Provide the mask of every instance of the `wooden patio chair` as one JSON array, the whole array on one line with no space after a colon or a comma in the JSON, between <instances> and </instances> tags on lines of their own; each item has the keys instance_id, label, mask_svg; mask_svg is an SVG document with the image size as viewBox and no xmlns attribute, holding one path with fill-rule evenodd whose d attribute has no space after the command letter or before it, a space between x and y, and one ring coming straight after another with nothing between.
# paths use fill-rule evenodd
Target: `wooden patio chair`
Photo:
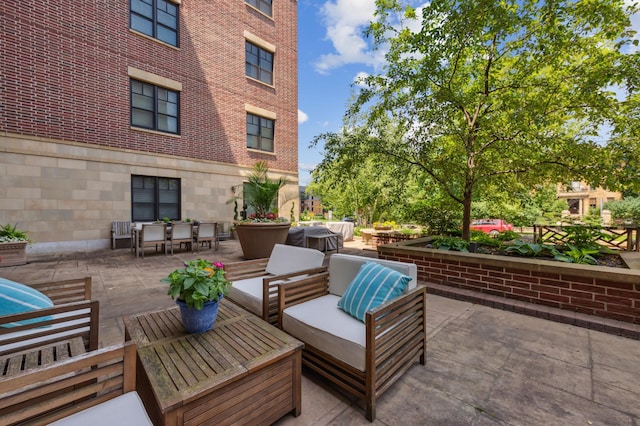
<instances>
[{"instance_id":1,"label":"wooden patio chair","mask_svg":"<svg viewBox=\"0 0 640 426\"><path fill-rule=\"evenodd\" d=\"M187 222L185 223L175 223L171 226L170 237L171 254L174 255L174 247L177 243L180 248L183 243L189 247L193 253L193 222Z\"/></svg>"},{"instance_id":2,"label":"wooden patio chair","mask_svg":"<svg viewBox=\"0 0 640 426\"><path fill-rule=\"evenodd\" d=\"M131 240L132 236L131 231L131 221L113 221L112 224L111 237L111 241L112 249L116 249L116 244L117 240L123 239L127 239Z\"/></svg>"},{"instance_id":3,"label":"wooden patio chair","mask_svg":"<svg viewBox=\"0 0 640 426\"><path fill-rule=\"evenodd\" d=\"M139 241L138 246L143 258L144 256L145 247L153 246L157 250L159 244L164 250L166 256L167 252L167 245L168 241L167 234L167 224L143 224L139 236Z\"/></svg>"}]
</instances>

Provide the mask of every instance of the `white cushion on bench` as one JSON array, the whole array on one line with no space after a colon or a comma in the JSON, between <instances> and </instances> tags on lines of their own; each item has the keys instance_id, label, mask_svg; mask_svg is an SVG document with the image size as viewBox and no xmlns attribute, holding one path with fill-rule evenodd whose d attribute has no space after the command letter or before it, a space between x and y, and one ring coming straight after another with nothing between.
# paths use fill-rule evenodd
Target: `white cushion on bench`
<instances>
[{"instance_id":1,"label":"white cushion on bench","mask_svg":"<svg viewBox=\"0 0 640 426\"><path fill-rule=\"evenodd\" d=\"M288 308L283 311L282 322L283 330L298 339L329 354L361 371L365 371L365 349L366 341L365 324L349 315L337 307L339 296L329 294Z\"/></svg>"},{"instance_id":2,"label":"white cushion on bench","mask_svg":"<svg viewBox=\"0 0 640 426\"><path fill-rule=\"evenodd\" d=\"M100 426L129 425L142 426L146 425L153 426L151 421L137 392L132 391L94 406L52 423L50 425L63 426Z\"/></svg>"},{"instance_id":3,"label":"white cushion on bench","mask_svg":"<svg viewBox=\"0 0 640 426\"><path fill-rule=\"evenodd\" d=\"M229 298L242 306L257 316L262 316L262 304L263 282L263 276L245 279L233 282L229 290Z\"/></svg>"}]
</instances>

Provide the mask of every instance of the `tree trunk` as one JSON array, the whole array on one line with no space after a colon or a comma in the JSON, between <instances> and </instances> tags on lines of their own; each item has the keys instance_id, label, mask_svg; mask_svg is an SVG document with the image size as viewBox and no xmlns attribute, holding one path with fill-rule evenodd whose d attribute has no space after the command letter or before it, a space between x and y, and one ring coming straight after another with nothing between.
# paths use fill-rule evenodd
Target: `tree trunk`
<instances>
[{"instance_id":1,"label":"tree trunk","mask_svg":"<svg viewBox=\"0 0 640 426\"><path fill-rule=\"evenodd\" d=\"M472 197L473 193L471 188L470 188L468 183L465 190L463 200L463 213L462 234L462 238L467 241L471 240L470 239L470 233L471 211Z\"/></svg>"}]
</instances>

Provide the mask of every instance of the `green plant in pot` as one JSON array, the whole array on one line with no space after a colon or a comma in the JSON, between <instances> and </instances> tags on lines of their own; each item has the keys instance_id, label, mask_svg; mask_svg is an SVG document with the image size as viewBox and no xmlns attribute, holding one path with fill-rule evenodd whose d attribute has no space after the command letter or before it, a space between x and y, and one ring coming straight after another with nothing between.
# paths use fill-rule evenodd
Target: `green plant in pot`
<instances>
[{"instance_id":1,"label":"green plant in pot","mask_svg":"<svg viewBox=\"0 0 640 426\"><path fill-rule=\"evenodd\" d=\"M242 199L252 213L235 223L236 231L245 258L252 259L269 257L274 245L285 243L291 223L286 219L277 215L278 199L278 194L283 187L289 183L285 177L269 178L269 170L266 162L260 161L255 164L252 171L243 187L242 193L236 195L229 201L234 203Z\"/></svg>"},{"instance_id":2,"label":"green plant in pot","mask_svg":"<svg viewBox=\"0 0 640 426\"><path fill-rule=\"evenodd\" d=\"M161 279L162 282L169 284L168 295L172 297L180 307L183 324L188 333L199 333L209 330L213 325L217 316L220 301L227 293L231 283L225 279L224 265L220 262L212 262L202 259L198 259L184 263L184 268L176 269L166 277Z\"/></svg>"},{"instance_id":3,"label":"green plant in pot","mask_svg":"<svg viewBox=\"0 0 640 426\"><path fill-rule=\"evenodd\" d=\"M0 225L0 267L11 266L25 265L27 262L26 247L31 241L26 232L18 229L18 225L6 224L8 225Z\"/></svg>"},{"instance_id":4,"label":"green plant in pot","mask_svg":"<svg viewBox=\"0 0 640 426\"><path fill-rule=\"evenodd\" d=\"M26 232L22 231L17 228L17 223L16 225L6 224L8 225L0 226L0 242L19 242L23 241L30 242L30 240Z\"/></svg>"}]
</instances>

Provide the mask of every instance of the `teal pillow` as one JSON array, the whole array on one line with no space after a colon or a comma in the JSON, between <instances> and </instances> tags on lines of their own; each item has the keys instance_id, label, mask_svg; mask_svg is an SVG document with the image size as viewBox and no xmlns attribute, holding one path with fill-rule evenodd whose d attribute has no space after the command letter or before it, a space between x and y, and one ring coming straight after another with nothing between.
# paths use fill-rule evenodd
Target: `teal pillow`
<instances>
[{"instance_id":1,"label":"teal pillow","mask_svg":"<svg viewBox=\"0 0 640 426\"><path fill-rule=\"evenodd\" d=\"M412 278L392 269L377 263L371 262L365 262L360 268L358 273L352 281L341 298L338 303L338 307L359 320L364 322L366 312L398 296L404 292Z\"/></svg>"},{"instance_id":2,"label":"teal pillow","mask_svg":"<svg viewBox=\"0 0 640 426\"><path fill-rule=\"evenodd\" d=\"M45 295L31 287L2 278L0 278L0 316L15 314L54 306L53 302ZM17 322L0 324L0 326L7 328L47 320L48 317L39 318Z\"/></svg>"}]
</instances>

